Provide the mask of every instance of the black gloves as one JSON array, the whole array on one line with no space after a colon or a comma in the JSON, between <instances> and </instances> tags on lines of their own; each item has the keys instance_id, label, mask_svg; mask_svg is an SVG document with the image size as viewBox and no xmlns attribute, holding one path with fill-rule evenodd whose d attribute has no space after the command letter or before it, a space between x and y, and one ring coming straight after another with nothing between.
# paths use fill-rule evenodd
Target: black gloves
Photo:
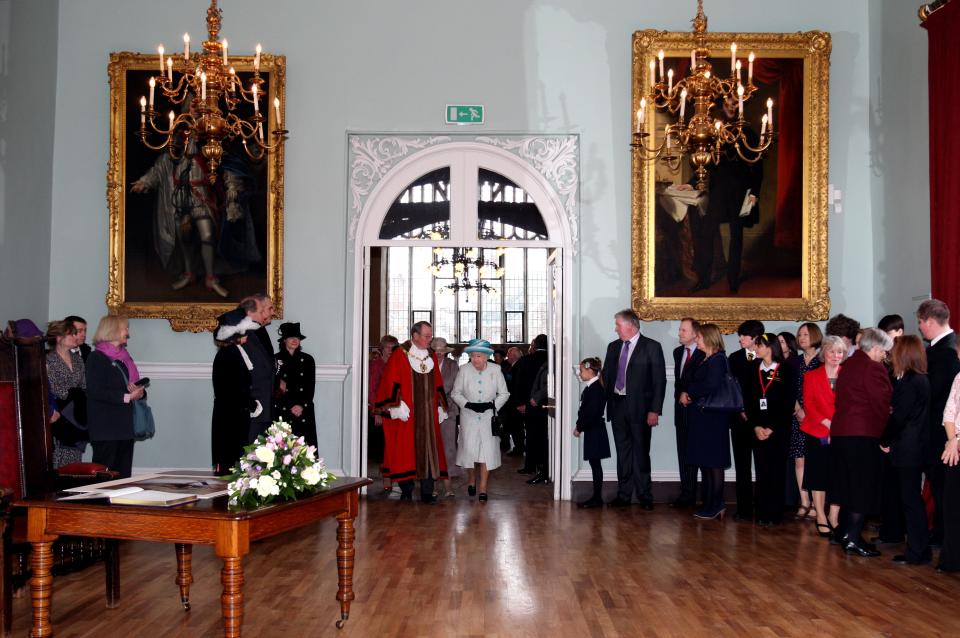
<instances>
[{"instance_id":1,"label":"black gloves","mask_svg":"<svg viewBox=\"0 0 960 638\"><path fill-rule=\"evenodd\" d=\"M466 408L475 412L480 413L484 412L488 410L495 410L495 404L491 402L479 403L469 402L465 404Z\"/></svg>"}]
</instances>

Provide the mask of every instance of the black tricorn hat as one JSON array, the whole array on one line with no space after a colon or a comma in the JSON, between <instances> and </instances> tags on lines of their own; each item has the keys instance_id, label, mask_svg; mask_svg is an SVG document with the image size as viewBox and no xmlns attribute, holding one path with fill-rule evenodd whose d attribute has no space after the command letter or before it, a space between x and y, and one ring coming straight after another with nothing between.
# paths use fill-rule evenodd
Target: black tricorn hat
<instances>
[{"instance_id":1,"label":"black tricorn hat","mask_svg":"<svg viewBox=\"0 0 960 638\"><path fill-rule=\"evenodd\" d=\"M287 338L295 337L301 340L306 339L306 336L301 333L300 328L300 322L288 322L280 325L278 342L282 343L283 340Z\"/></svg>"}]
</instances>

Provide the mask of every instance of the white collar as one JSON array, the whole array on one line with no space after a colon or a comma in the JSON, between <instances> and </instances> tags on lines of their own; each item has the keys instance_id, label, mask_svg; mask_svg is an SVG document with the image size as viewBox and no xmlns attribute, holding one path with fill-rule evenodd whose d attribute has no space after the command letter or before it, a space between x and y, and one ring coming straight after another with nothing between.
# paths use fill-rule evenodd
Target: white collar
<instances>
[{"instance_id":1,"label":"white collar","mask_svg":"<svg viewBox=\"0 0 960 638\"><path fill-rule=\"evenodd\" d=\"M419 356L424 357L429 354L429 350L417 347L411 340L411 343L409 351Z\"/></svg>"},{"instance_id":2,"label":"white collar","mask_svg":"<svg viewBox=\"0 0 960 638\"><path fill-rule=\"evenodd\" d=\"M626 340L625 341L629 343L631 347L635 346L638 341L640 334L639 330L634 336Z\"/></svg>"},{"instance_id":3,"label":"white collar","mask_svg":"<svg viewBox=\"0 0 960 638\"><path fill-rule=\"evenodd\" d=\"M599 379L599 376L595 376L590 379L584 382L584 386L585 388L590 386Z\"/></svg>"},{"instance_id":4,"label":"white collar","mask_svg":"<svg viewBox=\"0 0 960 638\"><path fill-rule=\"evenodd\" d=\"M779 363L773 360L768 367L761 359L760 368L761 371L765 372L778 369Z\"/></svg>"},{"instance_id":5,"label":"white collar","mask_svg":"<svg viewBox=\"0 0 960 638\"><path fill-rule=\"evenodd\" d=\"M943 338L954 332L955 331L948 326L945 331L930 341L930 345L932 346L939 342Z\"/></svg>"}]
</instances>

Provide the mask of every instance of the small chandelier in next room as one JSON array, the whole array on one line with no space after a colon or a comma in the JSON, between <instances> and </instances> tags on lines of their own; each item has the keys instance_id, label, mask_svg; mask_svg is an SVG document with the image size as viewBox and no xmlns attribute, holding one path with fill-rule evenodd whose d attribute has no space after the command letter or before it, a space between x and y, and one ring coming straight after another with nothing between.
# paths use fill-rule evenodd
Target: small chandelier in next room
<instances>
[{"instance_id":1,"label":"small chandelier in next room","mask_svg":"<svg viewBox=\"0 0 960 638\"><path fill-rule=\"evenodd\" d=\"M499 290L485 283L482 279L502 279L504 269L495 262L482 259L479 248L452 248L452 257L448 259L444 254L445 249L438 247L433 249L434 256L433 261L429 269L435 277L440 277L442 269L447 266L452 266L452 282L437 287L437 293L457 292L463 290L468 293L472 291L483 292L489 294L499 294ZM504 248L497 248L498 257L504 253Z\"/></svg>"},{"instance_id":2,"label":"small chandelier in next room","mask_svg":"<svg viewBox=\"0 0 960 638\"><path fill-rule=\"evenodd\" d=\"M185 144L197 143L208 164L211 184L216 181L216 169L223 157L223 141L239 139L246 153L251 159L258 160L282 146L288 132L282 128L280 99L276 96L272 105L275 115L275 123L271 134L273 143L266 142L264 133L265 119L261 103L264 93L264 80L260 74L262 48L258 43L253 63L253 76L248 86L242 84L229 60L227 39L218 39L223 12L217 7L217 0L211 0L207 13L208 40L202 43L200 53L191 53L189 34L183 34L183 54L167 55L163 45L158 48L159 58L158 74L149 80L149 99L140 96L141 118L139 133L141 141L152 150L166 150L177 159L182 155ZM161 123L156 122L158 113L154 107L155 92L158 88L172 104L181 105L179 114L172 111L160 117ZM238 107L245 103L252 106L252 115L244 119L238 112Z\"/></svg>"},{"instance_id":3,"label":"small chandelier in next room","mask_svg":"<svg viewBox=\"0 0 960 638\"><path fill-rule=\"evenodd\" d=\"M753 135L753 142L748 141L747 131L750 127L744 119L743 105L758 89L753 83L754 53L750 52L744 69L744 60L738 59L736 42L730 45L730 71L727 77L721 77L721 72L715 73L709 61L710 51L706 45L707 19L703 11L703 0L698 0L698 11L693 21L695 46L690 52L690 74L674 82L674 69L664 69L664 51L660 49L657 58L648 60L649 75L640 83L645 86L636 115L632 146L644 161L664 161L671 170L678 170L684 157L688 157L695 171L698 191L706 188L708 164L718 162L723 146L731 146L743 161L750 163L758 162L775 139L773 124L773 100L768 98L766 113L761 119L759 136ZM646 130L645 123L648 117L655 115L657 111L666 112L677 117L676 123L665 123L658 146ZM692 107L694 113L687 118L688 107ZM654 118L650 123L652 131L657 124ZM726 105L726 115L720 113Z\"/></svg>"}]
</instances>

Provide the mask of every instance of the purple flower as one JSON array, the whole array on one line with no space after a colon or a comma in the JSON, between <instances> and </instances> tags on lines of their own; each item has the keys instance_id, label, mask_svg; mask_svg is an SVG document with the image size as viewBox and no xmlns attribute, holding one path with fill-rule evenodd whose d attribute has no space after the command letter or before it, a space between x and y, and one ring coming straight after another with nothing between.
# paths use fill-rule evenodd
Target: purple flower
<instances>
[{"instance_id":1,"label":"purple flower","mask_svg":"<svg viewBox=\"0 0 960 638\"><path fill-rule=\"evenodd\" d=\"M292 456L288 454L284 456L282 461L284 465L288 465L290 464L292 460Z\"/></svg>"},{"instance_id":2,"label":"purple flower","mask_svg":"<svg viewBox=\"0 0 960 638\"><path fill-rule=\"evenodd\" d=\"M294 475L298 473L298 470L296 466L295 466L290 469L290 473Z\"/></svg>"}]
</instances>

